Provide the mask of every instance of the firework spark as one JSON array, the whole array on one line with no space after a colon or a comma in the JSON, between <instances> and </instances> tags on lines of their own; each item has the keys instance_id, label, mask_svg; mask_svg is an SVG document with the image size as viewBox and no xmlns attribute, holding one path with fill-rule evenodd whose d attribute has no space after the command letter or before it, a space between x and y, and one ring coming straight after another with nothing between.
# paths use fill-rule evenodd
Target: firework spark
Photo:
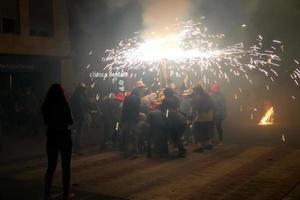
<instances>
[{"instance_id":1,"label":"firework spark","mask_svg":"<svg viewBox=\"0 0 300 200\"><path fill-rule=\"evenodd\" d=\"M155 71L159 74L162 64L166 65L169 73L169 77L186 77L189 72L194 73L195 78L201 73L202 82L206 83L216 82L217 79L224 79L229 83L232 76L246 79L251 84L254 82L249 77L249 71L258 71L268 78L272 81L279 75L275 68L279 66L281 60L275 50L281 49L282 41L274 40L270 49L265 50L262 48L263 44L263 38L260 34L257 39L258 43L248 48L247 49L243 43L239 43L221 48L220 44L225 37L225 34L209 34L207 28L203 27L202 23L194 23L192 20L174 25L174 34L163 37L155 37L151 39L143 39L138 32L133 38L131 38L125 41L121 41L115 49L106 50L106 55L102 60L106 65L105 70L112 71L124 71L134 73L139 70L143 71L144 75L146 70L151 72Z\"/></svg>"}]
</instances>

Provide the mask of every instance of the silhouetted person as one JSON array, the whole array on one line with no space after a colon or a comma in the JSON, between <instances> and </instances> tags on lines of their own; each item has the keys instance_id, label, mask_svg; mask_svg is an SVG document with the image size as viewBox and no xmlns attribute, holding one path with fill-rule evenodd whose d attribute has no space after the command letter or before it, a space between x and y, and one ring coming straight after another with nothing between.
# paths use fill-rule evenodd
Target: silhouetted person
<instances>
[{"instance_id":1,"label":"silhouetted person","mask_svg":"<svg viewBox=\"0 0 300 200\"><path fill-rule=\"evenodd\" d=\"M81 136L85 122L85 117L88 111L88 107L89 103L87 96L86 91L87 90L84 84L79 84L81 85L77 86L72 96L71 97L70 101L72 112L74 119L74 132L73 137L74 141L74 145L73 149L74 153L80 153L81 147L80 143L81 137Z\"/></svg>"},{"instance_id":2,"label":"silhouetted person","mask_svg":"<svg viewBox=\"0 0 300 200\"><path fill-rule=\"evenodd\" d=\"M106 146L107 142L112 142L113 138L113 134L115 130L116 126L117 121L118 123L119 106L120 108L119 101L118 101L113 98L116 97L112 94L109 95L102 100L100 104L100 108L102 113L102 117L104 129L104 135L103 139L101 143L101 149L104 149Z\"/></svg>"},{"instance_id":3,"label":"silhouetted person","mask_svg":"<svg viewBox=\"0 0 300 200\"><path fill-rule=\"evenodd\" d=\"M211 141L211 134L213 123L213 109L214 109L212 100L208 93L204 91L204 90L201 85L198 85L193 88L192 101L191 105L192 107L192 113L193 127L192 129L195 140L196 145L199 144L201 145L193 151L198 152L203 152L205 148L210 149L212 148Z\"/></svg>"},{"instance_id":4,"label":"silhouetted person","mask_svg":"<svg viewBox=\"0 0 300 200\"><path fill-rule=\"evenodd\" d=\"M50 88L47 94L44 102L42 106L42 112L44 121L47 127L47 148L48 166L45 178L45 199L48 199L49 197L51 187L54 173L57 165L58 154L62 155L61 156L61 160L63 176L63 181L64 199L68 199L69 195L70 181L70 168L72 149L71 131L67 127L73 123L69 105L64 95L62 87L58 84L53 84Z\"/></svg>"},{"instance_id":5,"label":"silhouetted person","mask_svg":"<svg viewBox=\"0 0 300 200\"><path fill-rule=\"evenodd\" d=\"M184 141L188 144L192 143L192 139L191 124L190 120L191 118L191 104L192 100L191 95L191 90L188 89L188 90L183 91L181 95L180 108L180 109L184 114L188 120L187 124L188 124L186 129L184 133Z\"/></svg>"},{"instance_id":6,"label":"silhouetted person","mask_svg":"<svg viewBox=\"0 0 300 200\"><path fill-rule=\"evenodd\" d=\"M213 99L214 107L214 120L213 135L216 127L216 129L219 137L220 144L221 143L223 142L223 130L222 123L223 121L226 117L226 103L225 98L221 92L219 87L217 84L213 84L211 87L211 92L210 90L212 101Z\"/></svg>"},{"instance_id":7,"label":"silhouetted person","mask_svg":"<svg viewBox=\"0 0 300 200\"><path fill-rule=\"evenodd\" d=\"M178 156L180 157L184 157L186 152L181 138L186 128L186 121L185 116L179 111L180 105L179 97L175 96L174 91L170 88L166 88L164 92L165 98L162 103L160 108L166 120L166 130L168 134L171 138L173 142L178 148Z\"/></svg>"},{"instance_id":8,"label":"silhouetted person","mask_svg":"<svg viewBox=\"0 0 300 200\"><path fill-rule=\"evenodd\" d=\"M137 152L137 137L136 132L138 121L139 121L140 103L141 102L139 93L138 88L136 88L132 91L131 95L126 97L124 101L123 106L121 118L122 137L124 154L125 157L131 156L135 156Z\"/></svg>"},{"instance_id":9,"label":"silhouetted person","mask_svg":"<svg viewBox=\"0 0 300 200\"><path fill-rule=\"evenodd\" d=\"M156 152L161 156L165 156L168 152L168 141L167 135L165 131L165 121L162 115L162 114L161 110L157 109L150 112L148 121L150 125L150 129L147 140L147 156L150 157L152 156L152 150L151 145L153 142L155 152Z\"/></svg>"}]
</instances>

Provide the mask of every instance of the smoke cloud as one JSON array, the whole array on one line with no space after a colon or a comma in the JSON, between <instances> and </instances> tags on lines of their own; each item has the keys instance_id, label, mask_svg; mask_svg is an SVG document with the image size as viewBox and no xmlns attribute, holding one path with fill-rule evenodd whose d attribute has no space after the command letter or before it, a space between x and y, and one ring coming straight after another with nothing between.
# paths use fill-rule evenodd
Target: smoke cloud
<instances>
[{"instance_id":1,"label":"smoke cloud","mask_svg":"<svg viewBox=\"0 0 300 200\"><path fill-rule=\"evenodd\" d=\"M129 3L129 0L108 0L107 5L109 9L116 9L124 7L125 5Z\"/></svg>"},{"instance_id":2,"label":"smoke cloud","mask_svg":"<svg viewBox=\"0 0 300 200\"><path fill-rule=\"evenodd\" d=\"M158 34L167 34L169 30L165 29L171 25L173 25L176 21L176 19L182 19L188 17L191 5L191 4L190 0L142 0L143 8L143 14L144 36L146 36L146 38L150 34L154 32Z\"/></svg>"}]
</instances>

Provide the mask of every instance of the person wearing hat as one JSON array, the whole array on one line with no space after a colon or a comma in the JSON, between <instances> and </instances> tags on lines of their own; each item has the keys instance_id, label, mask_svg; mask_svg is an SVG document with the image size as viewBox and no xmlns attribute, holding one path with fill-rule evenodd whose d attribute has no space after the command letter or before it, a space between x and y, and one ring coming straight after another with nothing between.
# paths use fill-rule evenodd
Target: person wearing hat
<instances>
[{"instance_id":1,"label":"person wearing hat","mask_svg":"<svg viewBox=\"0 0 300 200\"><path fill-rule=\"evenodd\" d=\"M137 81L135 85L135 89L139 92L140 98L144 97L146 94L145 95L146 91L146 87L147 87L142 80L138 80L140 81Z\"/></svg>"},{"instance_id":2,"label":"person wearing hat","mask_svg":"<svg viewBox=\"0 0 300 200\"><path fill-rule=\"evenodd\" d=\"M148 116L150 109L150 99L146 96L150 93L147 92L150 92L142 80L136 82L136 86L135 88L139 93L140 99L141 97L140 108L140 112L146 114L144 115Z\"/></svg>"},{"instance_id":3,"label":"person wearing hat","mask_svg":"<svg viewBox=\"0 0 300 200\"><path fill-rule=\"evenodd\" d=\"M138 81L137 80L135 87L137 88L146 87L146 86L142 80Z\"/></svg>"}]
</instances>

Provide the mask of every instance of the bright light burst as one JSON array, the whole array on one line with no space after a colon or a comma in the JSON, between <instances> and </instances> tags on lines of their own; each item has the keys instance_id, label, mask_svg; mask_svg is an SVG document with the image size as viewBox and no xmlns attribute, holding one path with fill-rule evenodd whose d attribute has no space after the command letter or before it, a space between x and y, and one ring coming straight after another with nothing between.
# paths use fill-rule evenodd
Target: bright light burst
<instances>
[{"instance_id":1,"label":"bright light burst","mask_svg":"<svg viewBox=\"0 0 300 200\"><path fill-rule=\"evenodd\" d=\"M270 108L269 108L260 121L258 125L263 126L273 125L274 123L274 108L272 107Z\"/></svg>"},{"instance_id":2,"label":"bright light burst","mask_svg":"<svg viewBox=\"0 0 300 200\"><path fill-rule=\"evenodd\" d=\"M266 50L263 47L263 36L258 36L256 44L248 48L242 43L238 43L233 45L221 48L221 44L225 38L225 34L209 34L206 27L199 23L194 23L192 20L174 25L174 34L163 37L154 37L151 39L143 39L138 32L134 37L125 41L121 41L115 49L106 50L106 55L102 60L106 65L105 70L112 71L123 71L133 74L138 70L155 72L159 73L161 64L166 63L170 77L185 77L187 73L191 72L195 74L195 77L201 73L204 84L215 81L218 79L224 79L230 82L230 77L237 76L245 78L252 84L253 82L247 72L256 70L264 75L273 82L278 77L278 73L275 68L280 65L281 58L277 54L283 50L283 46L280 41L274 40L270 48Z\"/></svg>"},{"instance_id":3,"label":"bright light burst","mask_svg":"<svg viewBox=\"0 0 300 200\"><path fill-rule=\"evenodd\" d=\"M293 83L300 88L300 61L294 60L294 69L290 71L281 67L281 55L284 49L283 43L278 40L267 41L269 48L267 48L262 35L258 35L254 44L250 45L241 42L230 45L224 45L227 41L225 34L210 34L207 28L200 22L191 21L180 22L168 28L172 32L163 36L154 34L150 34L152 38L146 38L140 33L135 33L133 37L119 42L115 48L106 50L102 62L105 66L103 70L97 69L90 74L91 82L91 87L94 88L96 82L95 78L111 79L114 84L119 83L118 78L139 79L143 79L144 76L153 77L153 84L162 85L160 82L164 73L167 73L167 78L184 81L186 86L190 86L200 81L202 84L221 83L227 82L233 91L233 97L236 103L241 101L243 96L242 92L247 90L243 82L257 85L260 89L264 89L269 93L277 84L280 76L288 76ZM240 105L240 112L247 111L247 105ZM93 64L87 64L85 68L90 72L93 68ZM290 94L290 99L295 102L297 98L294 94ZM88 56L94 56L94 51L89 51ZM247 24L242 24L241 27L246 28ZM250 119L254 119L253 112ZM280 80L286 80L284 77ZM96 98L99 99L98 93Z\"/></svg>"}]
</instances>

